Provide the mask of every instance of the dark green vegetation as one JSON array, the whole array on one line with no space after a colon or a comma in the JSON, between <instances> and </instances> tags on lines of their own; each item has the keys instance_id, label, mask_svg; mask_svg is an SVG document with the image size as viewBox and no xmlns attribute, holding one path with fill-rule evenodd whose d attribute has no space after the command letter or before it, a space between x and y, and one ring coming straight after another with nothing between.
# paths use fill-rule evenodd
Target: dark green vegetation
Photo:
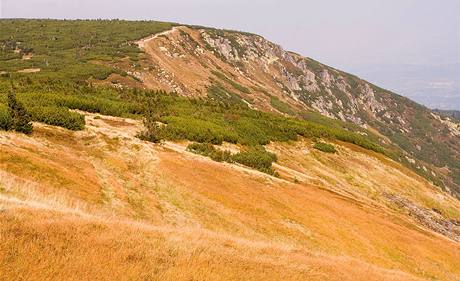
<instances>
[{"instance_id":1,"label":"dark green vegetation","mask_svg":"<svg viewBox=\"0 0 460 281\"><path fill-rule=\"evenodd\" d=\"M29 68L41 68L40 72L35 74L35 76L48 79L60 79L84 82L89 78L103 79L118 70L103 65L89 62L96 61L112 62L127 58L133 61L138 60L141 52L131 41L170 29L175 24L149 21L141 21L99 20L95 21L83 20L73 21L51 20L0 20L0 71L7 71L14 79L17 75L16 71ZM33 55L29 60L22 59L24 55Z\"/></svg>"},{"instance_id":2,"label":"dark green vegetation","mask_svg":"<svg viewBox=\"0 0 460 281\"><path fill-rule=\"evenodd\" d=\"M207 91L208 93L208 97L213 100L218 101L225 103L229 102L233 104L244 105L242 106L246 105L241 96L232 91L225 89L223 85L218 82L215 82L214 84L209 87L208 87Z\"/></svg>"},{"instance_id":3,"label":"dark green vegetation","mask_svg":"<svg viewBox=\"0 0 460 281\"><path fill-rule=\"evenodd\" d=\"M272 163L276 162L277 158L275 154L266 151L263 146L255 146L247 147L242 151L233 155L230 151L217 149L210 143L193 143L189 145L186 149L194 153L209 157L215 161L232 163L234 162L239 163L244 165L272 175L277 175L272 167Z\"/></svg>"},{"instance_id":4,"label":"dark green vegetation","mask_svg":"<svg viewBox=\"0 0 460 281\"><path fill-rule=\"evenodd\" d=\"M186 139L198 142L220 144L224 141L250 146L265 145L272 141L282 141L297 140L299 136L310 138L314 137L340 140L358 145L370 150L383 153L383 148L365 137L342 128L333 128L306 120L285 117L274 114L252 110L247 107L206 99L189 99L172 95L167 95L154 92L145 92L144 100L154 95L161 100L160 102L164 108L161 116L158 120L167 125L159 127L161 138L171 140L179 140Z\"/></svg>"},{"instance_id":5,"label":"dark green vegetation","mask_svg":"<svg viewBox=\"0 0 460 281\"><path fill-rule=\"evenodd\" d=\"M235 89L243 93L250 94L251 94L250 90L247 88L229 78L224 74L220 72L216 71L212 71L213 76L214 75L224 82L228 83L229 84Z\"/></svg>"},{"instance_id":6,"label":"dark green vegetation","mask_svg":"<svg viewBox=\"0 0 460 281\"><path fill-rule=\"evenodd\" d=\"M36 81L29 84L14 83L14 88L18 91L17 98L20 103L23 104L32 121L38 121L53 125L60 126L72 130L80 130L84 128L84 116L78 113L69 111L69 109L74 109L114 116L125 116L129 117L139 115L142 111L140 104L121 99L120 93L112 89L101 87L94 87L82 86L66 87L60 84L51 84L55 88L50 91L46 89L36 89ZM7 105L7 98L5 93L0 92L0 116L0 120L6 120L10 118L6 111L1 109Z\"/></svg>"},{"instance_id":7,"label":"dark green vegetation","mask_svg":"<svg viewBox=\"0 0 460 281\"><path fill-rule=\"evenodd\" d=\"M192 143L187 146L187 150L196 154L197 154L209 157L213 160L219 162L227 162L231 163L233 162L232 155L230 151L217 149L212 144L208 143L198 143L194 142L196 143Z\"/></svg>"},{"instance_id":8,"label":"dark green vegetation","mask_svg":"<svg viewBox=\"0 0 460 281\"><path fill-rule=\"evenodd\" d=\"M166 109L160 98L166 94L162 93L164 95L150 95L150 97L145 100L143 105L144 125L146 129L142 132L138 132L138 137L141 139L156 143L162 142L163 136L163 125L160 118L166 114Z\"/></svg>"},{"instance_id":9,"label":"dark green vegetation","mask_svg":"<svg viewBox=\"0 0 460 281\"><path fill-rule=\"evenodd\" d=\"M272 163L277 161L277 156L274 154L266 151L263 147L259 146L253 146L255 147L250 147L232 156L233 160L238 163L251 167L256 168L256 169L265 173L271 174L276 176L277 174L272 167Z\"/></svg>"},{"instance_id":10,"label":"dark green vegetation","mask_svg":"<svg viewBox=\"0 0 460 281\"><path fill-rule=\"evenodd\" d=\"M7 130L11 129L21 133L30 134L33 129L29 114L26 110L22 103L18 101L14 92L8 92L8 111L6 116L6 114L1 118L3 124L1 126Z\"/></svg>"},{"instance_id":11,"label":"dark green vegetation","mask_svg":"<svg viewBox=\"0 0 460 281\"><path fill-rule=\"evenodd\" d=\"M37 106L29 108L29 111L33 119L34 120L48 124L58 126L72 130L81 130L84 128L85 122L84 116L75 112L70 112L67 108L63 107L45 106Z\"/></svg>"},{"instance_id":12,"label":"dark green vegetation","mask_svg":"<svg viewBox=\"0 0 460 281\"><path fill-rule=\"evenodd\" d=\"M336 153L337 151L333 145L326 143L322 142L318 142L314 144L313 148L314 148L323 152L330 153Z\"/></svg>"},{"instance_id":13,"label":"dark green vegetation","mask_svg":"<svg viewBox=\"0 0 460 281\"><path fill-rule=\"evenodd\" d=\"M12 119L9 113L8 108L6 105L0 104L0 130L10 130L12 125Z\"/></svg>"},{"instance_id":14,"label":"dark green vegetation","mask_svg":"<svg viewBox=\"0 0 460 281\"><path fill-rule=\"evenodd\" d=\"M174 24L149 21L134 22L114 20L110 21L104 20L91 21L87 20L70 21L62 20L0 20L0 80L0 128L9 129L11 117L5 109L7 102L6 93L13 88L17 91L19 101L23 103L32 120L64 127L73 130L81 130L84 126L84 117L67 109L76 109L110 115L122 116L142 113L133 104L120 99L121 94L109 89L91 87L89 81L106 79L110 74L115 73L127 76L124 71L107 66L107 64L127 59L134 64L142 53L132 41L156 33L170 29ZM41 71L34 73L21 73L17 71L38 67Z\"/></svg>"}]
</instances>

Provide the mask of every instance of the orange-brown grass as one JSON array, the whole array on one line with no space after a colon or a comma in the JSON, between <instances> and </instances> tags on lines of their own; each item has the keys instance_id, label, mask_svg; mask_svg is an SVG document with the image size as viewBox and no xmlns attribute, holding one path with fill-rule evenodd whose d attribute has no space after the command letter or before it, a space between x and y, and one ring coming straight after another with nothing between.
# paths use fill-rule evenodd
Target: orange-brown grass
<instances>
[{"instance_id":1,"label":"orange-brown grass","mask_svg":"<svg viewBox=\"0 0 460 281\"><path fill-rule=\"evenodd\" d=\"M0 258L0 280L173 280L460 280L460 244L423 227L385 200L385 193L395 193L428 208L437 207L446 218L459 219L459 202L397 164L367 151L336 144L339 153L332 155L313 150L309 141L286 144L272 144L267 148L277 152L279 159L276 169L281 173L280 179L233 164L219 163L185 151L185 144L156 145L138 140L133 135L141 129L138 121L108 117L96 118L94 114L87 114L87 128L82 132L74 133L38 124L32 138L12 133L0 133Z\"/></svg>"},{"instance_id":2,"label":"orange-brown grass","mask_svg":"<svg viewBox=\"0 0 460 281\"><path fill-rule=\"evenodd\" d=\"M282 177L292 181L293 177L298 176L297 180L315 185L326 186L330 189L363 200L378 202L384 202L383 195L388 193L401 195L422 206L430 209L435 208L442 212L445 217L455 219L460 219L460 202L448 194L441 192L439 188L434 186L407 168L392 160L380 154L369 151L357 146L341 142L335 143L340 152L333 154L328 154L312 149L313 143L305 140L296 143L286 144L270 144L270 149L279 155L278 164L282 166Z\"/></svg>"},{"instance_id":3,"label":"orange-brown grass","mask_svg":"<svg viewBox=\"0 0 460 281\"><path fill-rule=\"evenodd\" d=\"M396 270L383 269L353 258L315 253L288 245L268 241L248 240L205 231L201 229L174 228L170 227L156 228L145 224L127 221L109 221L72 215L63 215L57 212L38 210L25 205L9 205L0 214L0 280L418 280L417 278Z\"/></svg>"},{"instance_id":4,"label":"orange-brown grass","mask_svg":"<svg viewBox=\"0 0 460 281\"><path fill-rule=\"evenodd\" d=\"M460 256L459 245L420 228L404 218L381 207L363 203L354 199L309 186L262 178L251 174L242 177L241 171L231 170L214 163L201 163L196 160L179 159L171 157L164 157L160 164L161 170L181 176L170 179L172 186L178 186L174 191L183 194L191 193L192 199L184 199L184 204L195 199L199 205L209 206L198 210L189 210L187 205L181 207L186 210L197 212L197 218L206 218L208 228L215 229L224 229L229 232L246 237L268 237L275 240L302 246L304 249L317 250L338 255L352 256L388 268L397 268L426 277L440 268L433 260L450 260L441 271L456 273L444 276L447 280L453 276L460 277L459 260ZM210 214L214 214L216 218L207 218Z\"/></svg>"}]
</instances>

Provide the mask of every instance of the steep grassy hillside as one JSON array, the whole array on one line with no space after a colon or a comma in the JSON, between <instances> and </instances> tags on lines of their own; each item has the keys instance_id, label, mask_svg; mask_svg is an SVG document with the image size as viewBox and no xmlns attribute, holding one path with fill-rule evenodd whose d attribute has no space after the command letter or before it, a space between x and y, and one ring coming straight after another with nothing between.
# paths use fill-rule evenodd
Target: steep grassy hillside
<instances>
[{"instance_id":1,"label":"steep grassy hillside","mask_svg":"<svg viewBox=\"0 0 460 281\"><path fill-rule=\"evenodd\" d=\"M165 280L460 280L460 201L445 191L458 195L460 176L460 131L457 123L410 101L350 75L290 52L253 34L157 22L25 20L0 20L0 280Z\"/></svg>"},{"instance_id":2,"label":"steep grassy hillside","mask_svg":"<svg viewBox=\"0 0 460 281\"><path fill-rule=\"evenodd\" d=\"M27 280L84 279L89 276L97 280L191 280L419 280L460 280L459 237L460 203L409 170L377 153L344 142L333 142L338 153L332 154L313 149L313 142L306 139L295 143L275 142L266 148L280 155L274 168L280 175L276 178L236 164L220 163L186 151L187 143L167 143L160 145L142 141L135 137L142 125L137 120L84 113L86 117L86 130L77 132L36 123L32 136L0 131L0 217L0 280L11 280L19 276ZM244 147L225 143L215 148L238 151Z\"/></svg>"}]
</instances>

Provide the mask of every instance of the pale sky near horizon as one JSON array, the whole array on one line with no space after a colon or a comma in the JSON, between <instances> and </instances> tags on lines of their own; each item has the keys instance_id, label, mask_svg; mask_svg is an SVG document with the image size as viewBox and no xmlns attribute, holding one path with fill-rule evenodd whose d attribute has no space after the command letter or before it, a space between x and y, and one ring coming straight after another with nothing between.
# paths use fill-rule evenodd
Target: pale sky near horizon
<instances>
[{"instance_id":1,"label":"pale sky near horizon","mask_svg":"<svg viewBox=\"0 0 460 281\"><path fill-rule=\"evenodd\" d=\"M346 1L336 0L315 1L311 0L255 0L251 1L235 0L171 0L165 1L143 0L0 0L0 18L114 18L135 20L140 19L170 21L246 31L259 34L289 50L311 57L331 66L350 72L378 85L415 100L430 107L460 109L460 0L350 0Z\"/></svg>"}]
</instances>

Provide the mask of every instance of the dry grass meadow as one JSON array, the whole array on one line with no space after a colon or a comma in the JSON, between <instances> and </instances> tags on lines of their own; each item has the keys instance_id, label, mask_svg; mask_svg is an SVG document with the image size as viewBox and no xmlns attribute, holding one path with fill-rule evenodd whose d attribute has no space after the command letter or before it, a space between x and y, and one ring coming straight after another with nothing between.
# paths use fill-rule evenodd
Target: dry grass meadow
<instances>
[{"instance_id":1,"label":"dry grass meadow","mask_svg":"<svg viewBox=\"0 0 460 281\"><path fill-rule=\"evenodd\" d=\"M434 209L446 220L460 220L460 202L394 162L354 146L336 142L339 154L327 154L311 149L312 143L306 140L287 144L270 144L267 149L277 152L279 160L275 167L280 174L279 179L237 165L220 163L185 151L186 143L167 143L159 145L144 142L134 137L141 125L135 120L87 114L87 125L85 131L75 132L39 124L31 137L0 131L0 280L259 280L460 280L460 243L429 229L387 199L389 194L398 194L421 208Z\"/></svg>"}]
</instances>

